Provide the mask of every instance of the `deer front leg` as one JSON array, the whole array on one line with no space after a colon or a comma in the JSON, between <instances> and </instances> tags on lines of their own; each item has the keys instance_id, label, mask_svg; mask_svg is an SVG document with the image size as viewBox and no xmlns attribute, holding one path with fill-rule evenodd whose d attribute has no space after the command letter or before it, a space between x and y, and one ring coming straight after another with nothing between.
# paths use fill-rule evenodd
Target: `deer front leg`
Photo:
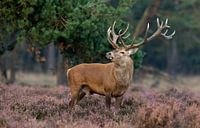
<instances>
[{"instance_id":1,"label":"deer front leg","mask_svg":"<svg viewBox=\"0 0 200 128\"><path fill-rule=\"evenodd\" d=\"M111 101L111 94L106 94L105 96L105 100L106 106L109 110L110 109Z\"/></svg>"}]
</instances>

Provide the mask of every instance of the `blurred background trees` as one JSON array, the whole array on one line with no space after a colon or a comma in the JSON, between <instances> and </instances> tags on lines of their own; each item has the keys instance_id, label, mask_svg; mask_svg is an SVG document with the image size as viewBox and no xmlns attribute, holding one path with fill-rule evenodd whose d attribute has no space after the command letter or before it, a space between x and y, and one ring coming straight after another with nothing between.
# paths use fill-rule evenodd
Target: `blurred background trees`
<instances>
[{"instance_id":1,"label":"blurred background trees","mask_svg":"<svg viewBox=\"0 0 200 128\"><path fill-rule=\"evenodd\" d=\"M142 64L142 58L146 52L143 65L156 67L160 70L166 71L175 77L177 73L188 74L198 74L200 71L200 59L199 55L200 49L199 43L200 33L200 15L200 2L197 0L170 0L166 1L156 0L75 0L34 0L30 1L26 0L20 0L16 1L8 0L2 0L0 3L0 58L1 64L0 68L3 76L6 76L6 69L10 69L11 74L8 81L13 82L15 79L15 73L18 71L31 72L47 72L51 70L58 75L58 84L62 84L65 78L60 76L64 76L64 61L68 67L83 62L107 62L104 56L106 52L112 49L107 40L106 34L109 26L116 20L117 22L117 28L125 28L126 23L130 23L130 28L129 32L134 36L138 36L136 41L142 39L147 22L150 22L151 26L151 32L155 31L156 27L156 17L159 17L163 20L169 17L169 24L177 31L173 40L167 40L160 38L154 40L139 51L134 57L136 64L136 68ZM131 39L126 42L131 42Z\"/></svg>"}]
</instances>

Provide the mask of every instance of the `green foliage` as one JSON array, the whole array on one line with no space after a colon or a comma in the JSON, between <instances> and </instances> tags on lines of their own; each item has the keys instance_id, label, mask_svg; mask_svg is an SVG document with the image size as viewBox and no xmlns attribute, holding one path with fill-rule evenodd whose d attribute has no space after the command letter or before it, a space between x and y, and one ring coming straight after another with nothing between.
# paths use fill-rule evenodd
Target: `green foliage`
<instances>
[{"instance_id":1,"label":"green foliage","mask_svg":"<svg viewBox=\"0 0 200 128\"><path fill-rule=\"evenodd\" d=\"M3 48L5 42L4 38L8 36L6 35L15 31L19 32L17 39L17 43L24 42L26 41L32 45L38 44L43 47L47 46L51 42L59 43L61 41L72 46L65 52L65 56L75 63L86 62L97 62L105 58L105 52L110 51L110 44L108 43L106 35L108 27L116 20L118 28L125 27L126 20L126 14L134 4L134 0L122 0L118 1L98 0L69 0L65 1L61 0L34 0L30 1L26 0L13 1L3 0L0 5L0 9L1 17L0 21L1 29L1 50L0 48L1 53L2 53L9 48ZM141 55L135 58L137 60L141 59ZM113 3L117 6L112 6Z\"/></svg>"},{"instance_id":2,"label":"green foliage","mask_svg":"<svg viewBox=\"0 0 200 128\"><path fill-rule=\"evenodd\" d=\"M134 68L137 69L141 67L143 62L143 59L140 58L143 58L145 55L145 53L140 50L135 54L134 54L133 58L134 62Z\"/></svg>"},{"instance_id":3,"label":"green foliage","mask_svg":"<svg viewBox=\"0 0 200 128\"><path fill-rule=\"evenodd\" d=\"M129 5L124 1L120 1L118 7L116 8L112 7L108 2L104 1L97 0L94 2L77 2L75 6L74 5L74 10L67 15L69 15L67 28L66 32L68 35L66 36L67 42L73 44L73 49L75 50L75 54L82 59L82 61L86 62L97 61L102 58L96 55L101 55L107 51L111 49L109 49L109 44L106 39L106 35L108 27L112 24L114 20L118 21L118 24L123 23L122 19L125 13L131 5L132 1L130 1Z\"/></svg>"}]
</instances>

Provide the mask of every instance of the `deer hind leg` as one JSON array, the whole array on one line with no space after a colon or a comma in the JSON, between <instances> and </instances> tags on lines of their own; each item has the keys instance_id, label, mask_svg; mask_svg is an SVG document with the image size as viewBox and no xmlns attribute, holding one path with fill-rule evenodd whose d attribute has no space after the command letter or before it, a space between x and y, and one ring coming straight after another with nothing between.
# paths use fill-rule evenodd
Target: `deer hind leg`
<instances>
[{"instance_id":1,"label":"deer hind leg","mask_svg":"<svg viewBox=\"0 0 200 128\"><path fill-rule=\"evenodd\" d=\"M80 91L79 96L78 94L77 102L78 102L87 94L83 91Z\"/></svg>"},{"instance_id":2,"label":"deer hind leg","mask_svg":"<svg viewBox=\"0 0 200 128\"><path fill-rule=\"evenodd\" d=\"M90 95L91 93L91 89L87 86L89 85L82 85L81 89L80 89L77 101L78 102L86 95Z\"/></svg>"},{"instance_id":3,"label":"deer hind leg","mask_svg":"<svg viewBox=\"0 0 200 128\"><path fill-rule=\"evenodd\" d=\"M69 103L70 108L73 108L77 102L79 95L79 90L81 89L77 88L72 88L71 86L71 99Z\"/></svg>"},{"instance_id":4,"label":"deer hind leg","mask_svg":"<svg viewBox=\"0 0 200 128\"><path fill-rule=\"evenodd\" d=\"M111 101L111 94L106 94L105 96L105 100L106 106L109 110L110 109Z\"/></svg>"},{"instance_id":5,"label":"deer hind leg","mask_svg":"<svg viewBox=\"0 0 200 128\"><path fill-rule=\"evenodd\" d=\"M80 85L82 86L78 86L78 88L73 88L72 92L71 90L72 97L70 102L69 105L71 108L81 100L85 95L89 93L90 89L85 85Z\"/></svg>"},{"instance_id":6,"label":"deer hind leg","mask_svg":"<svg viewBox=\"0 0 200 128\"><path fill-rule=\"evenodd\" d=\"M72 96L72 97L69 103L70 108L73 108L77 101L77 96Z\"/></svg>"}]
</instances>

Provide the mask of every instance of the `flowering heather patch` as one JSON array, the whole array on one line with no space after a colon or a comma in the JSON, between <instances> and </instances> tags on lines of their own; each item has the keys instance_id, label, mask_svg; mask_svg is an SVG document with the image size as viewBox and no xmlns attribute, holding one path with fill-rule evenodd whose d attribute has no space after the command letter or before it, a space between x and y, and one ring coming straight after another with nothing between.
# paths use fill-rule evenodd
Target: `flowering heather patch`
<instances>
[{"instance_id":1,"label":"flowering heather patch","mask_svg":"<svg viewBox=\"0 0 200 128\"><path fill-rule=\"evenodd\" d=\"M179 90L174 88L161 92L157 92L152 90L132 91L134 92L129 91L128 97L125 97L124 104L118 112L112 106L111 111L106 109L103 96L94 95L83 98L73 110L68 109L68 104L70 97L69 89L66 87L53 87L49 88L28 86L10 85L4 85L0 84L0 128L8 128L45 128L43 127L52 128L92 128L99 127L112 128L118 127L151 128L200 128L200 100L199 96L192 93L193 92Z\"/></svg>"}]
</instances>

